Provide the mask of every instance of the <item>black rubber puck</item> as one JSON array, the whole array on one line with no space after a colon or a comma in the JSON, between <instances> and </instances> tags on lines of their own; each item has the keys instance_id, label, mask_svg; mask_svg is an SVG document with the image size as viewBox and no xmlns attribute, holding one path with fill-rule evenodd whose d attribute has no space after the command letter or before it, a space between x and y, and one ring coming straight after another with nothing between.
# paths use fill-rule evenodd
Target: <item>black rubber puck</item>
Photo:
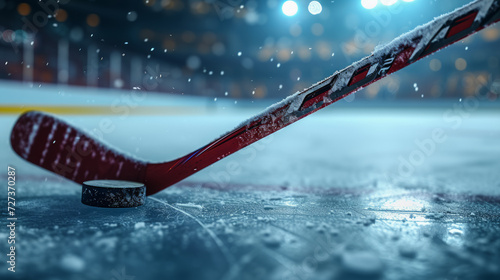
<instances>
[{"instance_id":1,"label":"black rubber puck","mask_svg":"<svg viewBox=\"0 0 500 280\"><path fill-rule=\"evenodd\" d=\"M144 184L135 182L115 180L94 180L90 181L87 181L82 184L82 203L90 206L110 208L124 208L141 206L145 203L146 195L146 188Z\"/></svg>"}]
</instances>

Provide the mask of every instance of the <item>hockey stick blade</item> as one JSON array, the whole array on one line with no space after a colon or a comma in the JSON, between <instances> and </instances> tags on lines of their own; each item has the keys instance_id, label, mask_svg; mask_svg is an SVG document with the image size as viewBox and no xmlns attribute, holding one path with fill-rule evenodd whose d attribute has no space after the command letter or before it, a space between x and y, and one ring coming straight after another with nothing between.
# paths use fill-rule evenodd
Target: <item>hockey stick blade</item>
<instances>
[{"instance_id":1,"label":"hockey stick blade","mask_svg":"<svg viewBox=\"0 0 500 280\"><path fill-rule=\"evenodd\" d=\"M378 48L372 54L303 91L295 93L205 146L189 154L175 160L163 163L148 163L119 152L111 148L70 125L50 115L34 111L23 114L17 121L11 133L11 145L15 152L26 160L78 183L95 179L110 179L135 181L145 183L147 188L147 195L152 195L176 183L221 159L334 102L426 56L486 27L500 20L500 0L478 0L437 18L397 38L388 44Z\"/></svg>"}]
</instances>

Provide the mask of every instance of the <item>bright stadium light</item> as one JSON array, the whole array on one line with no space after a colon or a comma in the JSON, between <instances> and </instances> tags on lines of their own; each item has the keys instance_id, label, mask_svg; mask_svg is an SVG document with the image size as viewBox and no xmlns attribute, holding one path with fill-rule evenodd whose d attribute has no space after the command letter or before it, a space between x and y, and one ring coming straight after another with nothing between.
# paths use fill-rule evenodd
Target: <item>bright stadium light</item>
<instances>
[{"instance_id":1,"label":"bright stadium light","mask_svg":"<svg viewBox=\"0 0 500 280\"><path fill-rule=\"evenodd\" d=\"M381 3L386 6L390 6L396 3L398 0L381 0Z\"/></svg>"},{"instance_id":2,"label":"bright stadium light","mask_svg":"<svg viewBox=\"0 0 500 280\"><path fill-rule=\"evenodd\" d=\"M402 0L405 2L413 2L415 0Z\"/></svg>"},{"instance_id":3,"label":"bright stadium light","mask_svg":"<svg viewBox=\"0 0 500 280\"><path fill-rule=\"evenodd\" d=\"M317 1L311 1L308 6L308 10L312 15L316 15L321 13L322 11L322 5Z\"/></svg>"},{"instance_id":4,"label":"bright stadium light","mask_svg":"<svg viewBox=\"0 0 500 280\"><path fill-rule=\"evenodd\" d=\"M361 4L364 8L368 9L372 9L376 7L378 3L378 0L361 0Z\"/></svg>"},{"instance_id":5,"label":"bright stadium light","mask_svg":"<svg viewBox=\"0 0 500 280\"><path fill-rule=\"evenodd\" d=\"M295 15L298 11L298 5L293 1L287 1L282 5L282 9L283 13L287 16L291 16Z\"/></svg>"}]
</instances>

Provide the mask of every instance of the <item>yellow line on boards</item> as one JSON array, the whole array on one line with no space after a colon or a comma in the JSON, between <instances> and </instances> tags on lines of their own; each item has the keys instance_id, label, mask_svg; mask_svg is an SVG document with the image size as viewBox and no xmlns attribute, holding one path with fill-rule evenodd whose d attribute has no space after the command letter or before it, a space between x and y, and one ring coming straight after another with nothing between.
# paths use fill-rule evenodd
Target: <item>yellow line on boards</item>
<instances>
[{"instance_id":1,"label":"yellow line on boards","mask_svg":"<svg viewBox=\"0 0 500 280\"><path fill-rule=\"evenodd\" d=\"M205 108L161 106L152 106L132 108L128 107L110 108L110 106L55 106L33 105L14 105L4 106L0 105L0 115L12 114L17 115L27 111L33 110L46 112L49 113L61 115L125 115L129 114L138 115L173 115L196 114L201 114L206 112Z\"/></svg>"}]
</instances>

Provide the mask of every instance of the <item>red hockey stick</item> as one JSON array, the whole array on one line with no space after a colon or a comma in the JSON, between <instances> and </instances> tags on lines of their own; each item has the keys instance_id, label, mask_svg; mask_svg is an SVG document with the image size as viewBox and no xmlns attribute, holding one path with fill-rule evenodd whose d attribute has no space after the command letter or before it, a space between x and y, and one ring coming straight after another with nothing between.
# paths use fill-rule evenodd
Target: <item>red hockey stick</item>
<instances>
[{"instance_id":1,"label":"red hockey stick","mask_svg":"<svg viewBox=\"0 0 500 280\"><path fill-rule=\"evenodd\" d=\"M164 163L149 163L137 160L127 155L115 151L64 122L40 112L27 112L18 119L11 133L11 144L14 151L24 159L78 183L94 179L112 179L136 181L145 183L147 187L147 195L152 195L176 183L219 160L340 99L394 72L491 24L500 20L500 0L478 0L440 17L397 38L390 43L378 49L371 55L334 74L326 79L301 92L295 93L207 145L183 157Z\"/></svg>"}]
</instances>

